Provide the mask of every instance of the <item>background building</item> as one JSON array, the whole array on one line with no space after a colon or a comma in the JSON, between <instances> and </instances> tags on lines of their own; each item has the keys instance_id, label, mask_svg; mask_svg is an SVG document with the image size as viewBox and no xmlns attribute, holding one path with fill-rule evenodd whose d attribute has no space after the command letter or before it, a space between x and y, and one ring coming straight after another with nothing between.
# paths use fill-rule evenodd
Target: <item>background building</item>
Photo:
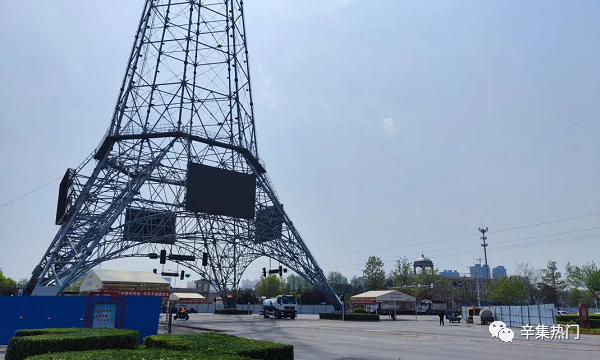
<instances>
[{"instance_id":1,"label":"background building","mask_svg":"<svg viewBox=\"0 0 600 360\"><path fill-rule=\"evenodd\" d=\"M460 277L460 273L458 271L454 270L445 270L443 271L439 272L440 276L449 277Z\"/></svg>"},{"instance_id":2,"label":"background building","mask_svg":"<svg viewBox=\"0 0 600 360\"><path fill-rule=\"evenodd\" d=\"M240 289L245 290L247 289L254 290L258 282L258 280L252 280L246 279L241 282Z\"/></svg>"},{"instance_id":3,"label":"background building","mask_svg":"<svg viewBox=\"0 0 600 360\"><path fill-rule=\"evenodd\" d=\"M158 275L151 272L113 270L97 269L92 269L86 276L80 287L80 292L85 294L94 291L112 291L122 295L156 296L160 296L165 300L169 298L170 292L170 283Z\"/></svg>"},{"instance_id":4,"label":"background building","mask_svg":"<svg viewBox=\"0 0 600 360\"><path fill-rule=\"evenodd\" d=\"M417 270L415 269L420 268L422 272L430 271L432 272L434 268L434 265L431 259L425 258L423 253L422 256L414 261L413 264L414 273L416 274Z\"/></svg>"},{"instance_id":5,"label":"background building","mask_svg":"<svg viewBox=\"0 0 600 360\"><path fill-rule=\"evenodd\" d=\"M504 266L498 266L494 268L493 269L493 278L495 279L499 279L507 276L507 272Z\"/></svg>"},{"instance_id":6,"label":"background building","mask_svg":"<svg viewBox=\"0 0 600 360\"><path fill-rule=\"evenodd\" d=\"M479 264L475 264L474 266L469 266L470 272L470 276L473 278L481 279L485 279L487 278L487 274L489 273L491 278L492 273L489 270L489 266Z\"/></svg>"}]
</instances>

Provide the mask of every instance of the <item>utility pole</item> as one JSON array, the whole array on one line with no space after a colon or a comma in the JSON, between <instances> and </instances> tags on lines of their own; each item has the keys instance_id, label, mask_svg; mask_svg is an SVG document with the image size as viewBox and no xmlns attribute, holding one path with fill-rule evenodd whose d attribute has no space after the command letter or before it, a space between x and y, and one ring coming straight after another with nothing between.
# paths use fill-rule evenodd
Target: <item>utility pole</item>
<instances>
[{"instance_id":1,"label":"utility pole","mask_svg":"<svg viewBox=\"0 0 600 360\"><path fill-rule=\"evenodd\" d=\"M490 278L488 262L487 257L487 251L486 249L488 245L486 242L487 238L485 235L486 232L488 232L488 227L484 228L480 227L478 230L482 233L482 237L480 238L483 242L481 246L484 248L484 253L486 273L486 279Z\"/></svg>"}]
</instances>

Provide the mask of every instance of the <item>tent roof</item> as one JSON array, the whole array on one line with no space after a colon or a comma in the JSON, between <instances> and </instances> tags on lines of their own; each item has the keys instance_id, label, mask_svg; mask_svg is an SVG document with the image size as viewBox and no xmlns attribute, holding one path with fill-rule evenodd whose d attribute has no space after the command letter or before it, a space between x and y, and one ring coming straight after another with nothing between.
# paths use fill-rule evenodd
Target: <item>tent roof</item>
<instances>
[{"instance_id":1,"label":"tent roof","mask_svg":"<svg viewBox=\"0 0 600 360\"><path fill-rule=\"evenodd\" d=\"M114 270L100 269L94 269L90 271L92 272L103 282L116 282L139 283L169 284L169 281L167 281L160 276L151 272L135 271Z\"/></svg>"},{"instance_id":2,"label":"tent roof","mask_svg":"<svg viewBox=\"0 0 600 360\"><path fill-rule=\"evenodd\" d=\"M399 291L395 290L385 290L381 291L370 291L350 297L355 300L366 299L373 299L373 298L377 301L387 301L410 302L415 302L415 297L409 295Z\"/></svg>"},{"instance_id":3,"label":"tent roof","mask_svg":"<svg viewBox=\"0 0 600 360\"><path fill-rule=\"evenodd\" d=\"M197 293L174 293L170 295L170 300L189 299L205 299L205 297Z\"/></svg>"}]
</instances>

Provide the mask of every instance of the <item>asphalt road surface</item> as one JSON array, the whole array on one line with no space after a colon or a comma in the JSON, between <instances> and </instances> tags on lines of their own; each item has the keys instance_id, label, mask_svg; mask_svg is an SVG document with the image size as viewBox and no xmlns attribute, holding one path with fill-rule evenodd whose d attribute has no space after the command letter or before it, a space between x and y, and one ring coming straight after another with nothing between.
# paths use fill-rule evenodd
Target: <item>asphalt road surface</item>
<instances>
[{"instance_id":1,"label":"asphalt road surface","mask_svg":"<svg viewBox=\"0 0 600 360\"><path fill-rule=\"evenodd\" d=\"M295 358L301 360L329 359L344 360L396 360L400 359L427 360L448 359L483 360L574 359L578 360L591 359L600 359L600 335L581 335L580 340L574 340L574 334L570 334L570 340L537 340L521 336L521 327L512 327L515 337L512 343L504 343L498 338L492 338L486 326L466 324L448 324L440 327L438 316L420 316L416 322L414 316L399 316L397 321L393 321L384 316L380 322L344 322L333 320L319 320L317 315L301 315L294 320L286 319L265 319L257 315L230 315L192 314L189 321L174 321L174 332L196 332L187 326L224 331L226 333L242 337L292 344L295 348Z\"/></svg>"}]
</instances>

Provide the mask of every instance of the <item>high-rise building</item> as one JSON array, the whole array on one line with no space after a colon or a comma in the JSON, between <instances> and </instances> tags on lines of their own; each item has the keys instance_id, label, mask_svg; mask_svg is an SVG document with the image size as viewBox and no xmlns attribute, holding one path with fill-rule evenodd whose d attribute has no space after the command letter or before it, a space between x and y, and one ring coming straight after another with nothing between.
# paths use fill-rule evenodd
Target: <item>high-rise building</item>
<instances>
[{"instance_id":1,"label":"high-rise building","mask_svg":"<svg viewBox=\"0 0 600 360\"><path fill-rule=\"evenodd\" d=\"M258 282L257 280L251 280L245 279L247 280L243 280L241 283L240 289L245 290L247 289L254 290Z\"/></svg>"},{"instance_id":2,"label":"high-rise building","mask_svg":"<svg viewBox=\"0 0 600 360\"><path fill-rule=\"evenodd\" d=\"M454 270L444 270L439 273L440 276L447 277L459 277L460 275L460 273L458 271Z\"/></svg>"},{"instance_id":3,"label":"high-rise building","mask_svg":"<svg viewBox=\"0 0 600 360\"><path fill-rule=\"evenodd\" d=\"M494 268L493 269L493 278L495 279L499 279L507 276L507 272L504 266L498 266Z\"/></svg>"},{"instance_id":4,"label":"high-rise building","mask_svg":"<svg viewBox=\"0 0 600 360\"><path fill-rule=\"evenodd\" d=\"M489 266L479 264L475 264L474 266L469 266L470 272L470 276L473 278L483 279L487 278L487 274L489 271Z\"/></svg>"}]
</instances>

